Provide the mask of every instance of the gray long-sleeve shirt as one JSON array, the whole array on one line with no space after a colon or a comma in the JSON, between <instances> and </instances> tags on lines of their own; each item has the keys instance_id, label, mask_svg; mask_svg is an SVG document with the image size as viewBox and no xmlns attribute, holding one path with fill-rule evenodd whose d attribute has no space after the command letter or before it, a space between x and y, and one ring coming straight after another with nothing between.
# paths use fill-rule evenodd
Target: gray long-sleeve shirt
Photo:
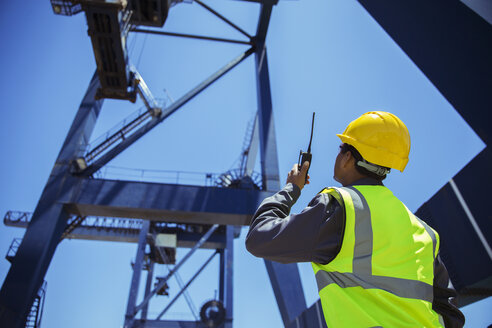
<instances>
[{"instance_id":1,"label":"gray long-sleeve shirt","mask_svg":"<svg viewBox=\"0 0 492 328\"><path fill-rule=\"evenodd\" d=\"M246 249L255 256L282 263L307 262L314 262L324 264L331 262L337 255L341 248L345 224L345 214L340 204L326 193L317 194L300 214L290 214L291 208L300 196L301 190L294 184L288 183L282 190L264 200L260 205L252 219L249 231L246 238ZM451 302L452 298L456 295L454 290L448 288L449 279L447 271L439 256L435 260L434 277L434 294L433 309L443 316L445 327L463 327L465 319L463 315ZM354 185L382 185L379 181L369 178L365 178L354 183Z\"/></svg>"}]
</instances>

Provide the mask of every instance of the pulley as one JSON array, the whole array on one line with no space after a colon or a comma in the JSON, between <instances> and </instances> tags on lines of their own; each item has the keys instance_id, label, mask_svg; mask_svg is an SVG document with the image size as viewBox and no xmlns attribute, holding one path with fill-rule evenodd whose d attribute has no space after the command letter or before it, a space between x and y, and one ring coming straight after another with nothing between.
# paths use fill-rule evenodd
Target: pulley
<instances>
[{"instance_id":1,"label":"pulley","mask_svg":"<svg viewBox=\"0 0 492 328\"><path fill-rule=\"evenodd\" d=\"M206 327L211 328L215 328L220 326L225 320L225 316L226 314L225 309L221 301L217 300L210 300L203 305L200 310L200 317L202 322Z\"/></svg>"}]
</instances>

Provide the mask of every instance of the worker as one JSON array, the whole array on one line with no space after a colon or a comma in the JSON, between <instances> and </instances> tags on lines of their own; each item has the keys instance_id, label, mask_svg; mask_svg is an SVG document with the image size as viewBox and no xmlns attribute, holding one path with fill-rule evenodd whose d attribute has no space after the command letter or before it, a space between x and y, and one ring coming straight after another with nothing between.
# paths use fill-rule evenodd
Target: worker
<instances>
[{"instance_id":1,"label":"worker","mask_svg":"<svg viewBox=\"0 0 492 328\"><path fill-rule=\"evenodd\" d=\"M396 115L381 111L367 112L350 123L343 133L337 135L341 140L340 150L334 165L334 179L343 186L326 188L316 195L305 209L299 214L290 214L291 208L298 199L306 181L307 171L310 163L305 162L300 169L296 163L288 174L286 184L280 191L262 202L253 217L246 239L247 250L255 256L282 263L311 262L314 272L325 319L328 327L463 327L465 318L452 302L455 292L448 287L449 281L448 273L439 255L440 238L437 232L413 214L382 182L393 168L402 172L409 161L410 137L406 126Z\"/></svg>"}]
</instances>

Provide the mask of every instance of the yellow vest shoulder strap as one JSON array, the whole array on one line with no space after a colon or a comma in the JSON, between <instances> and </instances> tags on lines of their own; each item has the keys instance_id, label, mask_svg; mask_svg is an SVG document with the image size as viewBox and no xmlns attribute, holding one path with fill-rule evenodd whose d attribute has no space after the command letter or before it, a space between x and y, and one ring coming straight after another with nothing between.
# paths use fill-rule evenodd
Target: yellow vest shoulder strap
<instances>
[{"instance_id":1,"label":"yellow vest shoulder strap","mask_svg":"<svg viewBox=\"0 0 492 328\"><path fill-rule=\"evenodd\" d=\"M344 207L344 203L343 198L338 188L334 187L327 187L329 188L325 188L318 193L326 193L335 198L342 207Z\"/></svg>"}]
</instances>

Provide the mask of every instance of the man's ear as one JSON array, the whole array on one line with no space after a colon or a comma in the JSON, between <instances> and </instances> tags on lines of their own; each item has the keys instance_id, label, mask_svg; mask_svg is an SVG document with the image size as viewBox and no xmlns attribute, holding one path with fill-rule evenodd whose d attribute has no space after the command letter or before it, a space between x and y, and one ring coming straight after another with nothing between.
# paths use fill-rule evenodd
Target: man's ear
<instances>
[{"instance_id":1,"label":"man's ear","mask_svg":"<svg viewBox=\"0 0 492 328\"><path fill-rule=\"evenodd\" d=\"M343 168L347 168L347 167L355 165L352 163L355 159L353 157L351 152L349 151L348 151L344 153L342 159L341 164Z\"/></svg>"}]
</instances>

